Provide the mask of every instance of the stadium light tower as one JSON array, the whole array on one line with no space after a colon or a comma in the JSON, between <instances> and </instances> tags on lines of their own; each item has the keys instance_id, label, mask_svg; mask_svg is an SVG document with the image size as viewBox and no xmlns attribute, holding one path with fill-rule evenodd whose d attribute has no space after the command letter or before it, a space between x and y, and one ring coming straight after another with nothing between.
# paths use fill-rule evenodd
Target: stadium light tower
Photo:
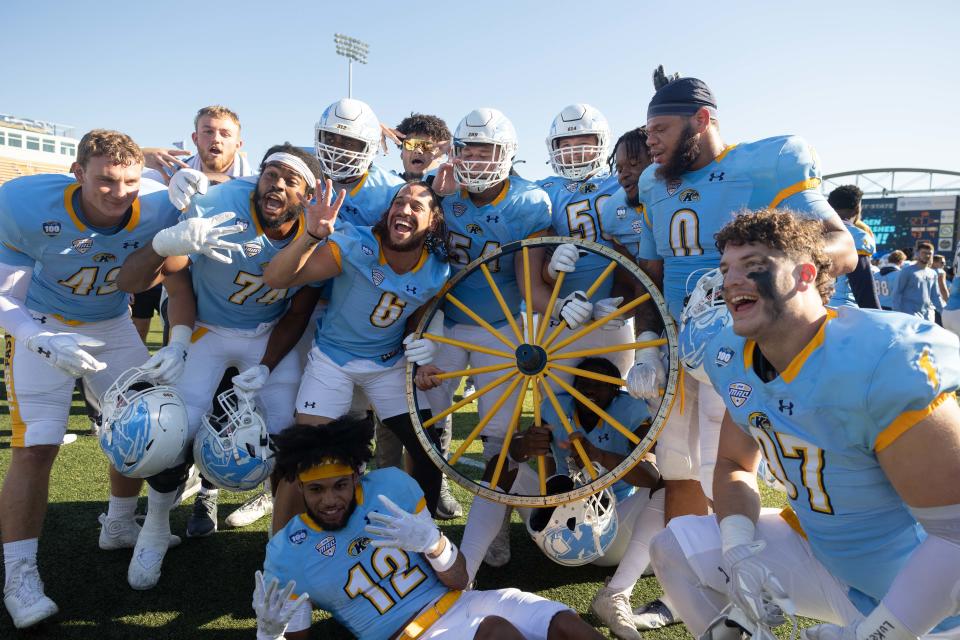
<instances>
[{"instance_id":1,"label":"stadium light tower","mask_svg":"<svg viewBox=\"0 0 960 640\"><path fill-rule=\"evenodd\" d=\"M354 61L363 64L367 64L367 55L369 51L369 45L361 40L338 33L334 35L336 48L336 54L348 58L348 98L352 98L352 65Z\"/></svg>"}]
</instances>

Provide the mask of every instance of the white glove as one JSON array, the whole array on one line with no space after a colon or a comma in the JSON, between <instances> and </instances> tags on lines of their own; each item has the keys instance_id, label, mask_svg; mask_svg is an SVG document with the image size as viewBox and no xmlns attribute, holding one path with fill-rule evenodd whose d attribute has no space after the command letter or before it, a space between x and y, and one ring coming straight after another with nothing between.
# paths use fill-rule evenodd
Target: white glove
<instances>
[{"instance_id":1,"label":"white glove","mask_svg":"<svg viewBox=\"0 0 960 640\"><path fill-rule=\"evenodd\" d=\"M225 226L219 225L236 217L235 212L224 212L208 218L191 218L183 220L176 225L159 231L152 240L153 250L160 256L184 256L196 253L201 253L213 259L229 265L232 261L229 255L218 253L217 249L228 251L241 251L241 244L220 240L222 236L233 234L243 231L243 226L238 224Z\"/></svg>"},{"instance_id":2,"label":"white glove","mask_svg":"<svg viewBox=\"0 0 960 640\"><path fill-rule=\"evenodd\" d=\"M551 314L551 319L558 323L560 319L565 320L570 330L576 330L591 319L593 312L593 304L588 301L586 294L582 291L575 291L564 298L557 300Z\"/></svg>"},{"instance_id":3,"label":"white glove","mask_svg":"<svg viewBox=\"0 0 960 640\"><path fill-rule=\"evenodd\" d=\"M779 581L757 555L766 547L766 541L756 540L747 544L740 544L725 551L722 556L725 571L729 579L727 586L728 595L735 606L741 609L750 619L773 627L783 623L785 619L779 603L788 601L788 595Z\"/></svg>"},{"instance_id":4,"label":"white glove","mask_svg":"<svg viewBox=\"0 0 960 640\"><path fill-rule=\"evenodd\" d=\"M172 204L179 210L186 210L190 205L193 196L198 193L202 195L207 192L209 185L209 180L203 172L189 168L181 168L172 176L168 185L168 196Z\"/></svg>"},{"instance_id":5,"label":"white glove","mask_svg":"<svg viewBox=\"0 0 960 640\"><path fill-rule=\"evenodd\" d=\"M172 385L178 380L184 371L186 359L192 333L192 329L184 325L176 325L171 330L169 344L161 348L141 366L149 374L156 383L163 385Z\"/></svg>"},{"instance_id":6,"label":"white glove","mask_svg":"<svg viewBox=\"0 0 960 640\"><path fill-rule=\"evenodd\" d=\"M434 550L442 537L440 531L426 508L417 514L412 514L402 509L386 496L378 495L380 501L392 515L373 511L368 513L367 518L370 523L365 528L365 532L373 537L371 543L375 547L393 547L412 552L423 553Z\"/></svg>"},{"instance_id":7,"label":"white glove","mask_svg":"<svg viewBox=\"0 0 960 640\"><path fill-rule=\"evenodd\" d=\"M659 398L660 390L664 388L666 381L666 372L663 365L658 347L646 347L635 351L635 363L628 373L626 381L628 390L632 397L649 401L654 401ZM659 339L658 335L652 331L645 331L638 336L637 341L644 342Z\"/></svg>"},{"instance_id":8,"label":"white glove","mask_svg":"<svg viewBox=\"0 0 960 640\"><path fill-rule=\"evenodd\" d=\"M274 577L269 585L265 587L263 573L258 570L255 575L255 590L253 595L252 606L256 613L257 621L257 640L282 640L287 625L300 605L310 597L307 593L303 593L293 600L289 598L297 583L291 579L283 589L278 591L279 581Z\"/></svg>"},{"instance_id":9,"label":"white glove","mask_svg":"<svg viewBox=\"0 0 960 640\"><path fill-rule=\"evenodd\" d=\"M623 297L618 297L614 298L608 298L602 299L594 304L592 318L598 320L616 311L619 306L623 301ZM601 330L617 330L621 328L625 325L626 321L621 315L601 325Z\"/></svg>"},{"instance_id":10,"label":"white glove","mask_svg":"<svg viewBox=\"0 0 960 640\"><path fill-rule=\"evenodd\" d=\"M26 339L26 348L46 359L49 364L59 369L74 378L79 378L86 374L103 370L107 367L106 363L99 361L81 347L97 348L106 345L103 341L79 334L73 333L61 333L41 332Z\"/></svg>"},{"instance_id":11,"label":"white glove","mask_svg":"<svg viewBox=\"0 0 960 640\"><path fill-rule=\"evenodd\" d=\"M411 333L404 338L403 343L405 350L405 356L407 360L419 366L423 366L431 363L434 359L439 348L437 344L426 338L415 338L415 334ZM425 333L442 336L444 325L444 314L442 310L438 310L433 317L424 332Z\"/></svg>"},{"instance_id":12,"label":"white glove","mask_svg":"<svg viewBox=\"0 0 960 640\"><path fill-rule=\"evenodd\" d=\"M555 280L559 271L570 273L575 270L576 263L579 258L579 251L576 245L569 243L559 245L555 250L548 265L548 275Z\"/></svg>"},{"instance_id":13,"label":"white glove","mask_svg":"<svg viewBox=\"0 0 960 640\"><path fill-rule=\"evenodd\" d=\"M916 640L918 636L908 630L900 620L881 602L866 618L846 626L825 623L807 628L802 633L803 640L865 640L869 638L883 638L887 640Z\"/></svg>"},{"instance_id":14,"label":"white glove","mask_svg":"<svg viewBox=\"0 0 960 640\"><path fill-rule=\"evenodd\" d=\"M259 364L245 370L232 378L232 384L237 395L246 397L249 401L264 386L270 374L270 369L265 365Z\"/></svg>"}]
</instances>

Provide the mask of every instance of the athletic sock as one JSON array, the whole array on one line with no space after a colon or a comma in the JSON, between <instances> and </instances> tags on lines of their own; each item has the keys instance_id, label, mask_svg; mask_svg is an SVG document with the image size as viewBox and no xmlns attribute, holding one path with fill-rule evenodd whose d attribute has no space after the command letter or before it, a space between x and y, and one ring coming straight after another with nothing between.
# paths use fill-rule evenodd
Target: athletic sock
<instances>
[{"instance_id":1,"label":"athletic sock","mask_svg":"<svg viewBox=\"0 0 960 640\"><path fill-rule=\"evenodd\" d=\"M30 538L7 543L3 543L3 551L5 571L5 589L13 576L13 565L18 562L25 560L31 560L36 561L38 546L38 538Z\"/></svg>"},{"instance_id":2,"label":"athletic sock","mask_svg":"<svg viewBox=\"0 0 960 640\"><path fill-rule=\"evenodd\" d=\"M473 500L469 513L462 540L459 549L464 556L470 582L474 579L489 547L501 529L508 507L503 504L493 502L478 496ZM483 481L480 485L487 486Z\"/></svg>"},{"instance_id":3,"label":"athletic sock","mask_svg":"<svg viewBox=\"0 0 960 640\"><path fill-rule=\"evenodd\" d=\"M138 500L138 496L124 497L119 497L111 495L108 502L108 507L107 518L115 518L132 519L136 511Z\"/></svg>"},{"instance_id":4,"label":"athletic sock","mask_svg":"<svg viewBox=\"0 0 960 640\"><path fill-rule=\"evenodd\" d=\"M170 530L169 513L175 503L177 496L177 491L162 493L150 487L148 489L148 505L146 517L143 526L142 533L147 533L151 535L166 536L170 536Z\"/></svg>"},{"instance_id":5,"label":"athletic sock","mask_svg":"<svg viewBox=\"0 0 960 640\"><path fill-rule=\"evenodd\" d=\"M202 485L200 489L200 494L210 496L216 497L219 493L219 489L216 488L210 489Z\"/></svg>"},{"instance_id":6,"label":"athletic sock","mask_svg":"<svg viewBox=\"0 0 960 640\"><path fill-rule=\"evenodd\" d=\"M611 578L607 586L616 593L631 593L636 583L650 562L649 544L654 535L664 529L664 490L655 493L644 508L636 517L630 541L622 559L615 573Z\"/></svg>"}]
</instances>

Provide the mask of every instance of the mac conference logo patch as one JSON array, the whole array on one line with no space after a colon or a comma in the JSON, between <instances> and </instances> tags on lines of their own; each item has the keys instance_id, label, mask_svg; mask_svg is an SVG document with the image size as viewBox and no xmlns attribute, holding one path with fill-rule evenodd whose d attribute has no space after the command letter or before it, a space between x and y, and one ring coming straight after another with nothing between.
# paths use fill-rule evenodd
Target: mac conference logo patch
<instances>
[{"instance_id":1,"label":"mac conference logo patch","mask_svg":"<svg viewBox=\"0 0 960 640\"><path fill-rule=\"evenodd\" d=\"M739 408L747 401L752 392L752 387L748 384L740 382L734 382L729 385L728 390L728 395L735 406Z\"/></svg>"},{"instance_id":2,"label":"mac conference logo patch","mask_svg":"<svg viewBox=\"0 0 960 640\"><path fill-rule=\"evenodd\" d=\"M79 254L84 254L92 248L93 244L93 238L79 238L71 241L71 245Z\"/></svg>"},{"instance_id":3,"label":"mac conference logo patch","mask_svg":"<svg viewBox=\"0 0 960 640\"><path fill-rule=\"evenodd\" d=\"M318 552L327 557L332 557L336 551L336 541L335 537L331 535L326 537L317 544L315 548Z\"/></svg>"}]
</instances>

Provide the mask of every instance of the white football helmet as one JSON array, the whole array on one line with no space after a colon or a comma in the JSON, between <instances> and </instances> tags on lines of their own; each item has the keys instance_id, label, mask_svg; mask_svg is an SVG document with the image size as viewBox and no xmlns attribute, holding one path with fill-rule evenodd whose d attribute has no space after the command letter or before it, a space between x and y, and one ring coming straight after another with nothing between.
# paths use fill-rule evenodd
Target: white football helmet
<instances>
[{"instance_id":1,"label":"white football helmet","mask_svg":"<svg viewBox=\"0 0 960 640\"><path fill-rule=\"evenodd\" d=\"M315 124L315 152L325 176L338 182L361 176L367 172L379 148L381 137L380 123L373 111L366 103L354 99L344 98L330 105ZM330 138L331 134L341 135L358 141L358 149L354 150L334 145Z\"/></svg>"},{"instance_id":2,"label":"white football helmet","mask_svg":"<svg viewBox=\"0 0 960 640\"><path fill-rule=\"evenodd\" d=\"M458 183L468 191L475 193L479 193L497 184L507 178L511 170L513 158L518 148L517 135L511 122L498 110L490 108L481 108L470 112L459 123L454 134L453 147L453 157L462 161L455 165L455 176ZM462 159L465 146L472 144L486 144L493 145L493 155L491 160Z\"/></svg>"},{"instance_id":3,"label":"white football helmet","mask_svg":"<svg viewBox=\"0 0 960 640\"><path fill-rule=\"evenodd\" d=\"M701 382L710 383L703 366L703 359L710 341L732 320L722 297L723 277L718 269L711 269L702 275L689 295L680 316L679 347L679 358L689 373ZM688 279L688 292L690 278L703 271L694 271Z\"/></svg>"},{"instance_id":4,"label":"white football helmet","mask_svg":"<svg viewBox=\"0 0 960 640\"><path fill-rule=\"evenodd\" d=\"M527 530L533 540L549 559L566 566L582 566L602 557L616 537L618 526L616 498L609 487L586 498L552 508L535 509L527 521ZM547 495L570 491L589 482L582 471L571 477L564 475L555 475L547 480ZM598 474L604 471L598 467Z\"/></svg>"},{"instance_id":5,"label":"white football helmet","mask_svg":"<svg viewBox=\"0 0 960 640\"><path fill-rule=\"evenodd\" d=\"M100 446L115 468L127 477L148 478L178 464L185 448L188 431L187 413L183 400L173 387L154 385L150 374L137 366L122 373L106 392L101 400L102 414L102 426L99 437Z\"/></svg>"},{"instance_id":6,"label":"white football helmet","mask_svg":"<svg viewBox=\"0 0 960 640\"><path fill-rule=\"evenodd\" d=\"M193 443L194 461L203 476L220 488L236 491L243 491L255 488L268 478L273 469L274 461L269 436L264 418L259 410L250 399L231 388L216 397L224 412L223 416L217 417L209 413L203 416L201 427Z\"/></svg>"},{"instance_id":7,"label":"white football helmet","mask_svg":"<svg viewBox=\"0 0 960 640\"><path fill-rule=\"evenodd\" d=\"M609 153L610 129L606 118L595 108L587 104L574 104L566 107L554 119L546 141L551 165L555 173L563 177L574 180L585 180L600 171L605 164ZM567 147L563 149L558 148L559 140L566 136L596 135L597 143L592 145L585 144Z\"/></svg>"}]
</instances>

